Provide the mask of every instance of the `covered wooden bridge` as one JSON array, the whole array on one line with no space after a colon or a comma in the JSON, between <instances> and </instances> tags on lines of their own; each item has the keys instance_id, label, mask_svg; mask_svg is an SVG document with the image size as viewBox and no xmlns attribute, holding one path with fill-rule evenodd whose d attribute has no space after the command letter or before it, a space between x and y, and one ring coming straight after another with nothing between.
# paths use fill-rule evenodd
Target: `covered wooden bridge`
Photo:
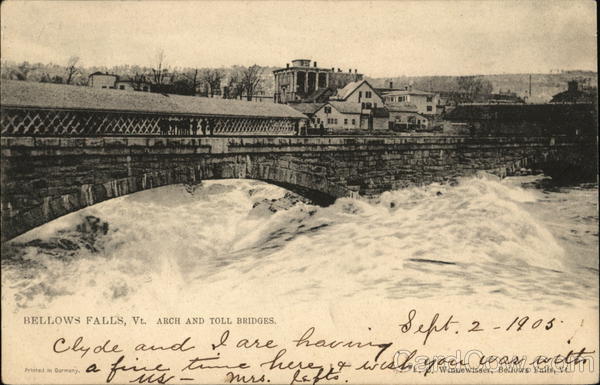
<instances>
[{"instance_id":1,"label":"covered wooden bridge","mask_svg":"<svg viewBox=\"0 0 600 385\"><path fill-rule=\"evenodd\" d=\"M266 102L253 102L215 98L172 95L65 85L6 80L2 82L0 107L1 111L0 129L3 136L50 136L171 135L175 136L272 135L296 135L303 120L307 119L305 115L285 105Z\"/></svg>"}]
</instances>

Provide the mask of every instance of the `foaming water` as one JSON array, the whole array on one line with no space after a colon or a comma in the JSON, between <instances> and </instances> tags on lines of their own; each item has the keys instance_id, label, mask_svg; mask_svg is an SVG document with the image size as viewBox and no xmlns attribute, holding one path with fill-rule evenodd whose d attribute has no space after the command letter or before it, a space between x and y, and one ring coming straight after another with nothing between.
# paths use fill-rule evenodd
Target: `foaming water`
<instances>
[{"instance_id":1,"label":"foaming water","mask_svg":"<svg viewBox=\"0 0 600 385\"><path fill-rule=\"evenodd\" d=\"M377 201L344 198L325 208L311 205L276 186L249 180L208 181L194 188L179 185L158 188L107 201L58 219L4 245L2 265L2 302L16 308L64 308L76 306L107 310L144 308L150 300L165 311L176 310L184 305L197 307L218 297L221 303L236 305L252 297L253 302L284 302L290 304L312 301L383 299L392 305L396 299L462 297L475 304L505 307L527 302L540 308L581 306L596 307L598 264L598 234L597 187L544 191L527 185L540 177L523 177L500 180L484 173L476 177L463 179L455 186L435 184L384 193Z\"/></svg>"}]
</instances>

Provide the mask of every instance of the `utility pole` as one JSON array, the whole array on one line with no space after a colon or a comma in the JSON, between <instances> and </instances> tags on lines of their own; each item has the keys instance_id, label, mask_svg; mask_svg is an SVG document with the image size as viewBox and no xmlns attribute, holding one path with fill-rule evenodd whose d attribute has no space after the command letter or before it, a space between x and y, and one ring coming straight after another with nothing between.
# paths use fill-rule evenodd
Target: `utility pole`
<instances>
[{"instance_id":1,"label":"utility pole","mask_svg":"<svg viewBox=\"0 0 600 385\"><path fill-rule=\"evenodd\" d=\"M529 78L529 98L531 98L532 86L532 76L530 73Z\"/></svg>"}]
</instances>

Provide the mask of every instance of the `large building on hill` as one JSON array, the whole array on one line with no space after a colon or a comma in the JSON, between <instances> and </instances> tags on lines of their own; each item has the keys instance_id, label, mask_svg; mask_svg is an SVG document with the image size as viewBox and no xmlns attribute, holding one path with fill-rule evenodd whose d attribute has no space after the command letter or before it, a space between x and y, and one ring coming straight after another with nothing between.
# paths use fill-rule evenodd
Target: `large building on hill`
<instances>
[{"instance_id":1,"label":"large building on hill","mask_svg":"<svg viewBox=\"0 0 600 385\"><path fill-rule=\"evenodd\" d=\"M349 83L362 80L363 75L358 73L356 69L344 73L341 69L317 67L317 62L311 63L311 59L297 59L292 61L291 65L288 63L285 68L281 68L273 71L275 83L274 97L274 101L278 103L303 102L313 102L326 101L329 96L336 90L344 87Z\"/></svg>"}]
</instances>

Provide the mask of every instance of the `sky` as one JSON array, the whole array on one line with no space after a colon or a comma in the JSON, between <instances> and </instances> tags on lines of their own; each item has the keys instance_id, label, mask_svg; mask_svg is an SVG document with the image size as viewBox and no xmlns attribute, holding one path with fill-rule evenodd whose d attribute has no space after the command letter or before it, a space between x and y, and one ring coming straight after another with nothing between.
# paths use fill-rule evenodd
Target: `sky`
<instances>
[{"instance_id":1,"label":"sky","mask_svg":"<svg viewBox=\"0 0 600 385\"><path fill-rule=\"evenodd\" d=\"M546 73L552 70L597 70L596 2L590 0L526 1L280 1L133 1L29 1L9 0L1 3L1 58L7 60L65 64L70 56L79 56L83 66L110 66L124 64L154 66L158 51L164 50L167 64L172 67L227 67L234 65L284 66L294 58L315 59L322 68L355 69L370 77L518 73Z\"/></svg>"}]
</instances>

